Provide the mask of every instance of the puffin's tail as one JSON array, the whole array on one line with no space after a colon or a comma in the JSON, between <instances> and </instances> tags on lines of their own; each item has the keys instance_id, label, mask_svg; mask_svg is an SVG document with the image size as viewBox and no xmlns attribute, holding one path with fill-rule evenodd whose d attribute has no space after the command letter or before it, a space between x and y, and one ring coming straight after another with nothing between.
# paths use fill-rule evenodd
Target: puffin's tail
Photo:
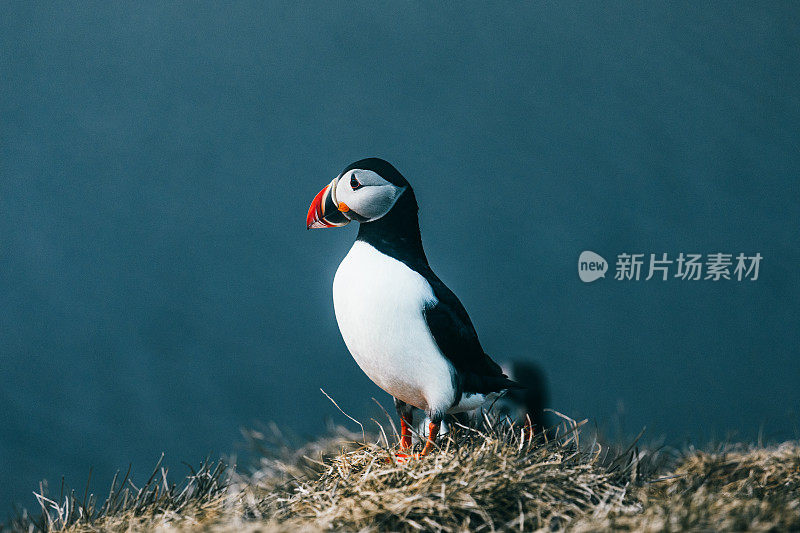
<instances>
[{"instance_id":1,"label":"puffin's tail","mask_svg":"<svg viewBox=\"0 0 800 533\"><path fill-rule=\"evenodd\" d=\"M506 385L505 389L514 390L523 390L528 388L528 387L515 381L511 379L506 376L505 379Z\"/></svg>"},{"instance_id":2,"label":"puffin's tail","mask_svg":"<svg viewBox=\"0 0 800 533\"><path fill-rule=\"evenodd\" d=\"M545 411L549 401L548 389L546 376L542 368L536 363L526 360L518 360L511 364L510 372L514 379L525 384L524 390L514 390L509 392L508 396L510 400L523 407L527 416L537 431L543 431L554 425Z\"/></svg>"},{"instance_id":3,"label":"puffin's tail","mask_svg":"<svg viewBox=\"0 0 800 533\"><path fill-rule=\"evenodd\" d=\"M474 392L485 394L507 390L518 390L527 388L523 385L513 380L501 372L494 375L479 375L472 373L468 373L463 376L463 391Z\"/></svg>"}]
</instances>

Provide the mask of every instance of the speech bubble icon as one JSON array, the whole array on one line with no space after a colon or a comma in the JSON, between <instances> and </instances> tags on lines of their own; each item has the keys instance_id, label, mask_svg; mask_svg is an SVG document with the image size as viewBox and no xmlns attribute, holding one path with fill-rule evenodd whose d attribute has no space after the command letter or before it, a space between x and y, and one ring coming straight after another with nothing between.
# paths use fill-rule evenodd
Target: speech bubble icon
<instances>
[{"instance_id":1,"label":"speech bubble icon","mask_svg":"<svg viewBox=\"0 0 800 533\"><path fill-rule=\"evenodd\" d=\"M578 273L581 280L587 283L592 282L604 276L608 268L608 263L603 257L596 253L591 251L584 251L579 255L578 266Z\"/></svg>"}]
</instances>

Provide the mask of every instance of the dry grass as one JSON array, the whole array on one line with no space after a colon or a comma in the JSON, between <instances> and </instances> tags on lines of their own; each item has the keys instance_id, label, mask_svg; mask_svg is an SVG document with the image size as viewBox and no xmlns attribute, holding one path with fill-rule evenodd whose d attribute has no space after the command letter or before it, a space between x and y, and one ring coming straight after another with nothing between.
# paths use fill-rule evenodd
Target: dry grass
<instances>
[{"instance_id":1,"label":"dry grass","mask_svg":"<svg viewBox=\"0 0 800 533\"><path fill-rule=\"evenodd\" d=\"M788 442L774 448L727 447L713 453L697 452L686 455L680 460L672 473L659 480L652 481L635 493L643 508L641 513L627 513L615 510L601 519L583 519L574 525L575 531L594 531L600 529L611 529L633 531L800 531L800 445Z\"/></svg>"},{"instance_id":2,"label":"dry grass","mask_svg":"<svg viewBox=\"0 0 800 533\"><path fill-rule=\"evenodd\" d=\"M261 458L254 469L246 474L223 468L218 462L205 464L179 486L168 483L166 473L159 465L147 486L136 489L117 482L103 505L95 507L91 497L64 496L57 500L40 499L43 513L38 522L22 515L6 527L14 529L85 531L177 530L244 531L497 531L595 531L613 529L636 531L703 530L800 530L800 445L790 442L774 448L730 447L712 452L691 452L678 457L641 451L634 446L615 454L580 436L579 424L566 418L555 438L529 440L520 426L486 419L475 428L458 427L442 443L442 448L427 458L399 463L393 460L393 438L387 438L382 428L372 441L338 427L329 438L298 447L290 445L275 431L247 434Z\"/></svg>"}]
</instances>

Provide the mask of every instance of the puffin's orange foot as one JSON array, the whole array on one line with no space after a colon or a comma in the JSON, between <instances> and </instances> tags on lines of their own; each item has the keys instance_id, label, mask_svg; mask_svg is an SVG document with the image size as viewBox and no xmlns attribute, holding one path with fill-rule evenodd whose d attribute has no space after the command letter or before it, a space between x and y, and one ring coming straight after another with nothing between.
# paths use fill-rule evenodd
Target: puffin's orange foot
<instances>
[{"instance_id":1,"label":"puffin's orange foot","mask_svg":"<svg viewBox=\"0 0 800 533\"><path fill-rule=\"evenodd\" d=\"M424 447L420 453L410 453L411 447L411 433L409 427L401 417L401 430L400 451L395 453L394 461L398 463L403 463L413 459L420 459L424 457L433 449L435 439L438 434L440 427L439 423L429 423L429 435ZM392 458L388 457L386 462L392 462Z\"/></svg>"},{"instance_id":2,"label":"puffin's orange foot","mask_svg":"<svg viewBox=\"0 0 800 533\"><path fill-rule=\"evenodd\" d=\"M426 455L422 453L412 453L396 452L394 455L394 462L399 464L403 464L413 460L421 459ZM390 457L385 461L392 462L392 458Z\"/></svg>"},{"instance_id":3,"label":"puffin's orange foot","mask_svg":"<svg viewBox=\"0 0 800 533\"><path fill-rule=\"evenodd\" d=\"M412 437L410 428L409 424L406 423L405 419L401 418L401 430L400 447L401 451L410 449L412 445Z\"/></svg>"},{"instance_id":4,"label":"puffin's orange foot","mask_svg":"<svg viewBox=\"0 0 800 533\"><path fill-rule=\"evenodd\" d=\"M419 455L419 457L425 456L432 450L434 446L435 440L438 435L440 427L440 424L431 422L429 425L429 433L428 438L422 451Z\"/></svg>"},{"instance_id":5,"label":"puffin's orange foot","mask_svg":"<svg viewBox=\"0 0 800 533\"><path fill-rule=\"evenodd\" d=\"M408 453L398 452L394 454L395 462L396 462L401 464L413 459L415 454L411 453Z\"/></svg>"},{"instance_id":6,"label":"puffin's orange foot","mask_svg":"<svg viewBox=\"0 0 800 533\"><path fill-rule=\"evenodd\" d=\"M404 463L413 458L414 454L404 452L399 452L391 453L385 458L384 462L389 463L395 463L400 464Z\"/></svg>"}]
</instances>

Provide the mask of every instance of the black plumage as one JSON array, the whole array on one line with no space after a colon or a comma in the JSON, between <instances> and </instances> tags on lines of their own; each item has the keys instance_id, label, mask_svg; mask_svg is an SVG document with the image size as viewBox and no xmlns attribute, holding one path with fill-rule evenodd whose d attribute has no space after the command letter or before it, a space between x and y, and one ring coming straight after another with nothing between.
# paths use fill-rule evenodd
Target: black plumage
<instances>
[{"instance_id":1,"label":"black plumage","mask_svg":"<svg viewBox=\"0 0 800 533\"><path fill-rule=\"evenodd\" d=\"M474 327L463 305L452 291L438 278L429 265L422 244L418 218L418 206L413 189L404 177L388 162L374 157L353 163L344 170L342 174L352 169L372 170L388 181L404 189L394 206L387 214L376 220L361 223L356 239L366 242L381 252L402 262L425 278L430 285L437 300L436 304L424 310L426 322L441 352L451 363L455 369L454 383L457 393L453 405L457 405L463 393L476 393L487 394L521 386L506 377L500 367L483 350Z\"/></svg>"}]
</instances>

